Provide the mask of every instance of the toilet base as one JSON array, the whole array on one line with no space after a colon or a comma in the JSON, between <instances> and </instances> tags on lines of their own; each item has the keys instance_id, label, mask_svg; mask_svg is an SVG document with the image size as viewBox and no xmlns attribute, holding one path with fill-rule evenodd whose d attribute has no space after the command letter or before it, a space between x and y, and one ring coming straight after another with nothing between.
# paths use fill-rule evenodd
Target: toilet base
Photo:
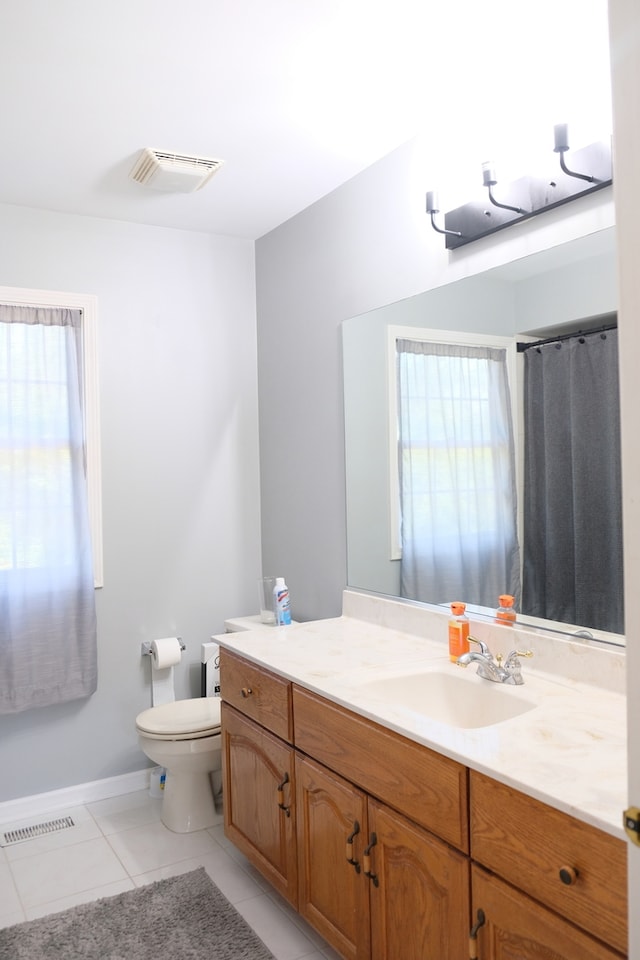
<instances>
[{"instance_id":1,"label":"toilet base","mask_svg":"<svg viewBox=\"0 0 640 960\"><path fill-rule=\"evenodd\" d=\"M177 833L188 833L209 828L219 822L220 818L216 811L209 772L186 773L183 771L173 777L171 771L167 769L162 801L161 820L168 829Z\"/></svg>"}]
</instances>

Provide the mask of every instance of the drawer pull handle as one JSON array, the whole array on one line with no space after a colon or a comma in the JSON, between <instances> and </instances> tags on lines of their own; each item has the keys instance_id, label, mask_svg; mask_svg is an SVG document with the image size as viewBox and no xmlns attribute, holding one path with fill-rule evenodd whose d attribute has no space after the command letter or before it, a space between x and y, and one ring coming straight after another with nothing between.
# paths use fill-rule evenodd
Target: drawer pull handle
<instances>
[{"instance_id":1,"label":"drawer pull handle","mask_svg":"<svg viewBox=\"0 0 640 960\"><path fill-rule=\"evenodd\" d=\"M360 873L361 869L360 864L353 857L353 842L354 838L360 831L360 826L357 820L353 823L353 830L346 840L346 858L348 863L354 866L356 873Z\"/></svg>"},{"instance_id":2,"label":"drawer pull handle","mask_svg":"<svg viewBox=\"0 0 640 960\"><path fill-rule=\"evenodd\" d=\"M282 781L278 786L277 791L278 805L279 809L283 810L288 818L290 816L290 807L286 806L284 802L284 788L287 783L289 783L289 775L285 771L284 777Z\"/></svg>"},{"instance_id":3,"label":"drawer pull handle","mask_svg":"<svg viewBox=\"0 0 640 960\"><path fill-rule=\"evenodd\" d=\"M244 687L242 688L241 689L241 693L242 697L246 699L246 698L250 697L253 693L253 692L252 688L248 687Z\"/></svg>"},{"instance_id":4,"label":"drawer pull handle","mask_svg":"<svg viewBox=\"0 0 640 960\"><path fill-rule=\"evenodd\" d=\"M562 866L559 871L559 877L563 884L568 885L573 885L577 882L578 876L578 871L574 867L566 866Z\"/></svg>"},{"instance_id":5,"label":"drawer pull handle","mask_svg":"<svg viewBox=\"0 0 640 960\"><path fill-rule=\"evenodd\" d=\"M371 872L371 864L370 853L372 849L377 843L377 837L374 831L370 835L370 841L363 854L363 861L364 875L368 877L377 888L379 885L378 876Z\"/></svg>"},{"instance_id":6,"label":"drawer pull handle","mask_svg":"<svg viewBox=\"0 0 640 960\"><path fill-rule=\"evenodd\" d=\"M470 960L477 960L478 955L477 948L477 940L478 930L486 923L486 918L483 910L478 908L477 915L477 919L471 929L469 936L469 956Z\"/></svg>"}]
</instances>

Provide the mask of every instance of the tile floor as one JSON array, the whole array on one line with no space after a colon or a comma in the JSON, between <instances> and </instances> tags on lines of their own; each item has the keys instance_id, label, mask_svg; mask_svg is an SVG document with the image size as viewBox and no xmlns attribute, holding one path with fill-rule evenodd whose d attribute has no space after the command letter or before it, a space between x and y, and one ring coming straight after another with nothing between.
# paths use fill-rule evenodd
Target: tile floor
<instances>
[{"instance_id":1,"label":"tile floor","mask_svg":"<svg viewBox=\"0 0 640 960\"><path fill-rule=\"evenodd\" d=\"M151 798L147 790L50 813L41 818L2 824L3 831L65 816L73 816L74 827L0 849L0 928L65 909L77 904L116 894L156 880L189 871L201 866L279 960L339 960L338 956L285 902L224 836L222 822L205 831L180 835L166 829L160 819L160 800Z\"/></svg>"}]
</instances>

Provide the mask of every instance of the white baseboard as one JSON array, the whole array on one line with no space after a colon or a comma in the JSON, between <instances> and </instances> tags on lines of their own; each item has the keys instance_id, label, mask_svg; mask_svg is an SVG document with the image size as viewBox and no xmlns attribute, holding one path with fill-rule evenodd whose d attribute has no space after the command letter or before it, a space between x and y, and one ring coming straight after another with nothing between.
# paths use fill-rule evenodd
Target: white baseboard
<instances>
[{"instance_id":1,"label":"white baseboard","mask_svg":"<svg viewBox=\"0 0 640 960\"><path fill-rule=\"evenodd\" d=\"M148 788L151 766L145 769L122 775L21 798L0 802L0 824L32 817L38 817L46 813L126 794Z\"/></svg>"}]
</instances>

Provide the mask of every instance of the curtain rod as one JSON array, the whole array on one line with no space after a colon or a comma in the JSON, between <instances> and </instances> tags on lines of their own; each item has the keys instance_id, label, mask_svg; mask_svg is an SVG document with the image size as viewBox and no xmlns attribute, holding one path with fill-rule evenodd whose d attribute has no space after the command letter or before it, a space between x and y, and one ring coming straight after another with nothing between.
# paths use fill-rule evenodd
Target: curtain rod
<instances>
[{"instance_id":1,"label":"curtain rod","mask_svg":"<svg viewBox=\"0 0 640 960\"><path fill-rule=\"evenodd\" d=\"M605 325L587 330L581 330L536 341L528 342L517 342L517 353L524 352L530 348L552 343L566 340L577 337L584 337L591 334L600 333L617 329L617 323Z\"/></svg>"}]
</instances>

